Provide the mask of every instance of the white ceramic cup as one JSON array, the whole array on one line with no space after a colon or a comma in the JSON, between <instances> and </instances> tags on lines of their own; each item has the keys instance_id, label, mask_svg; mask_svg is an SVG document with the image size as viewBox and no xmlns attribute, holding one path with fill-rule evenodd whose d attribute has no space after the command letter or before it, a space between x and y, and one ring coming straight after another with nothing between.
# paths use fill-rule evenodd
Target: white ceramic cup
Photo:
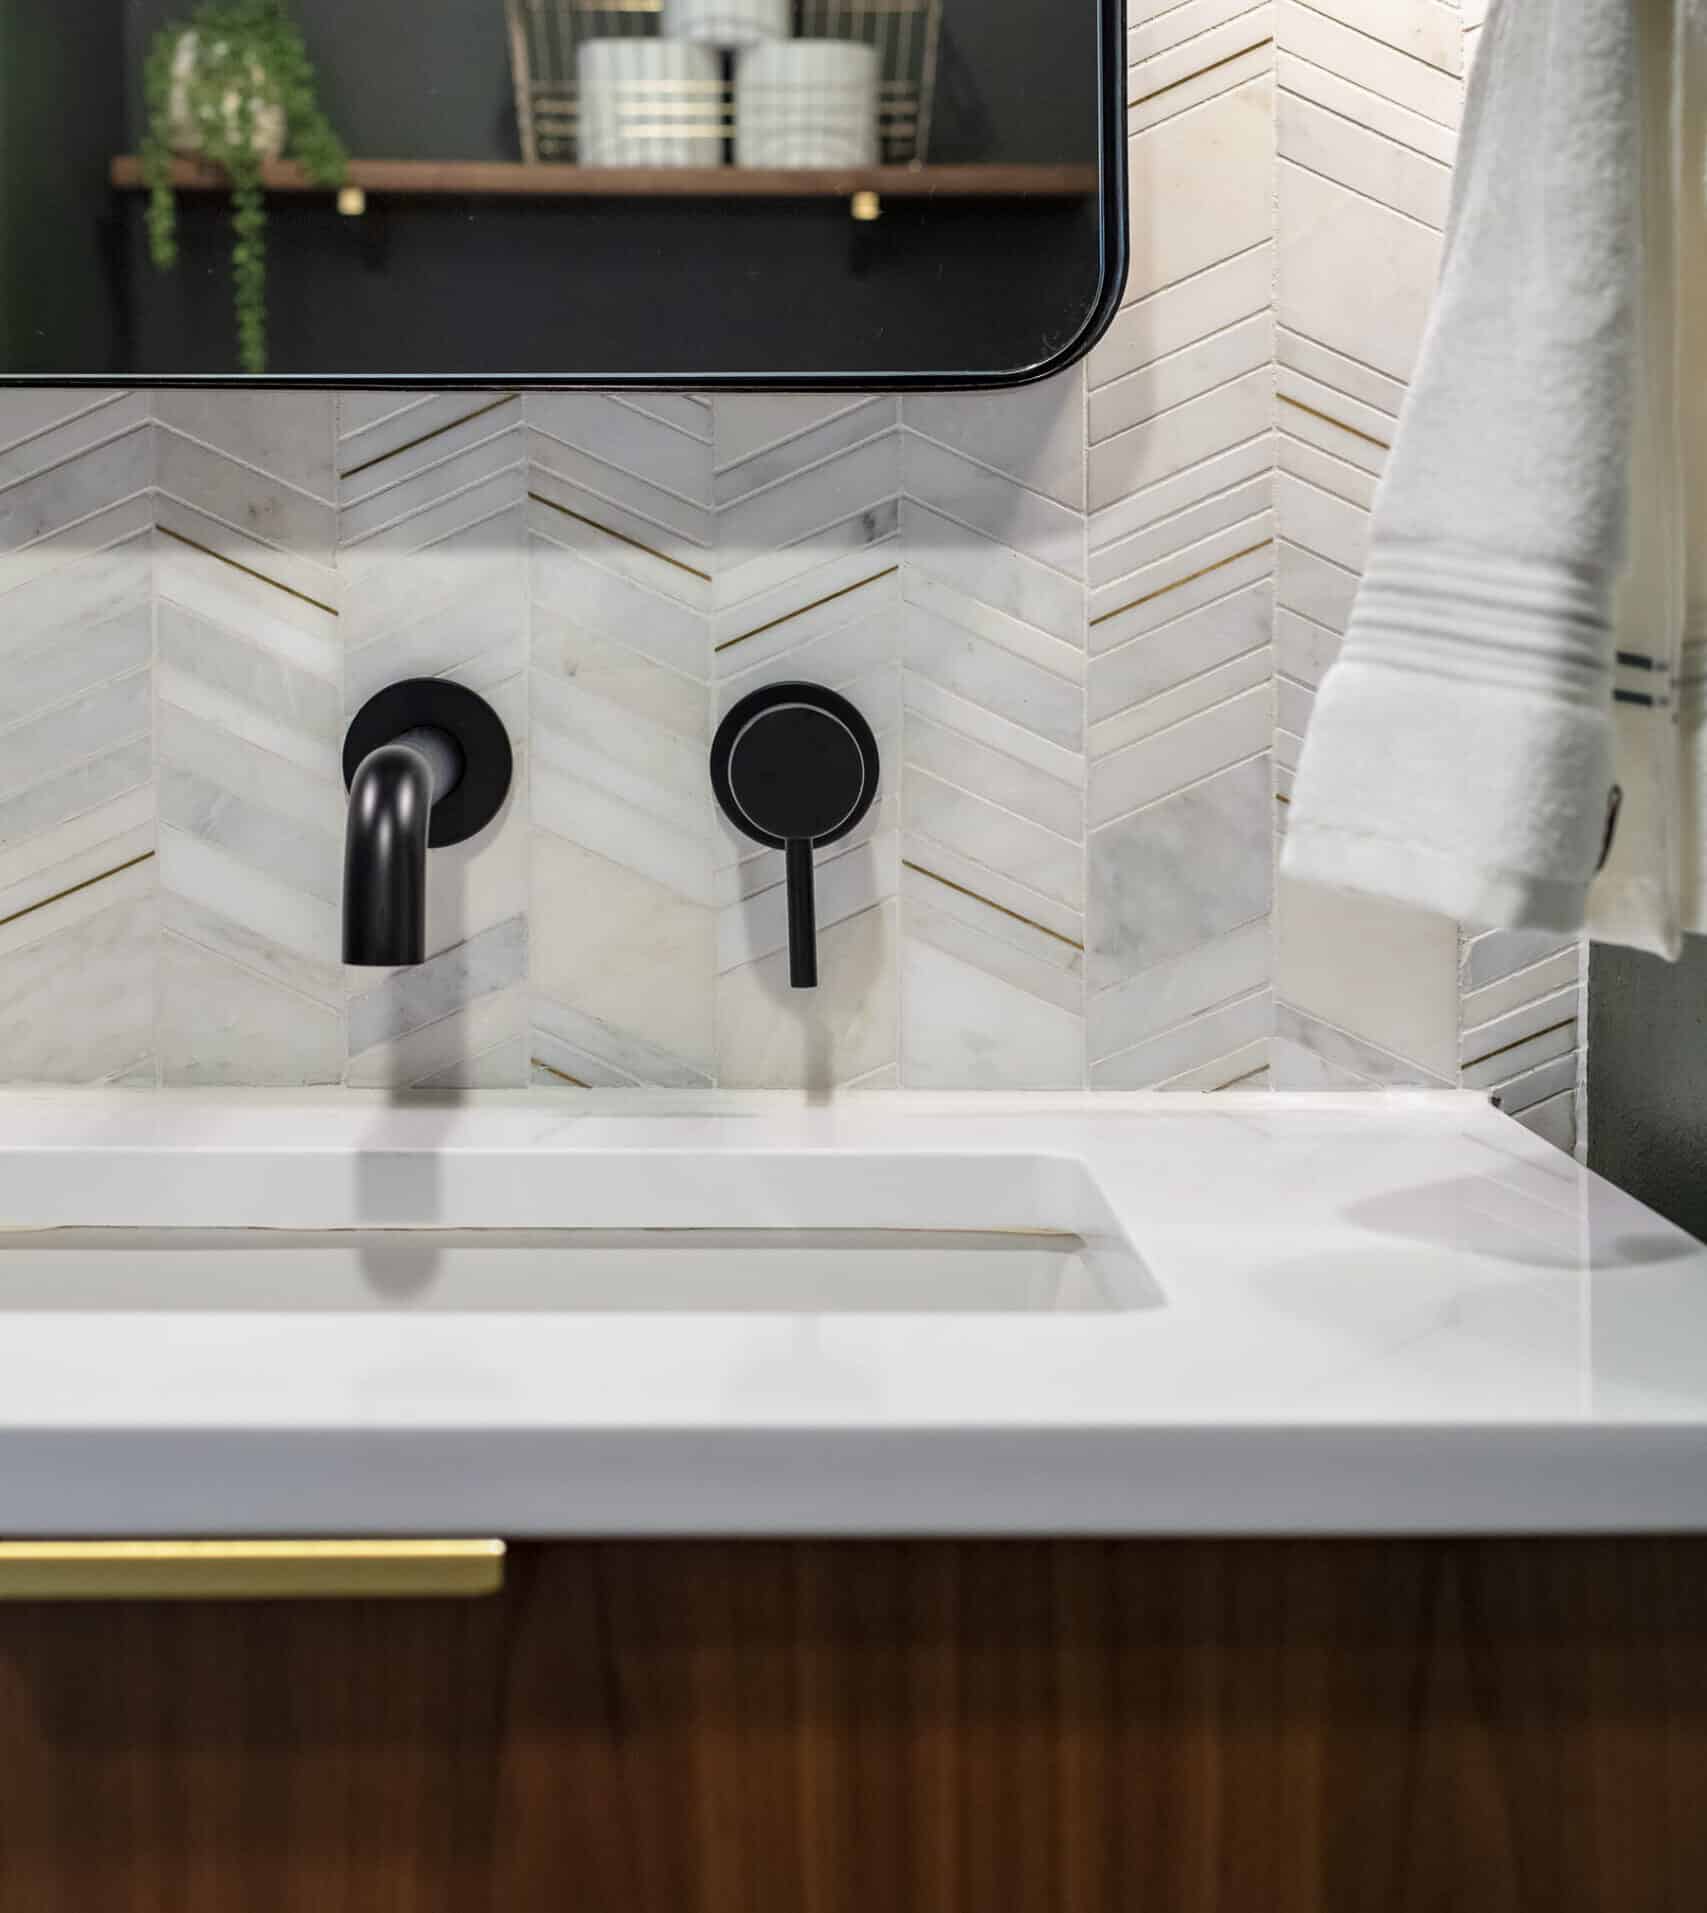
<instances>
[{"instance_id":1,"label":"white ceramic cup","mask_svg":"<svg viewBox=\"0 0 1707 1913\"><path fill-rule=\"evenodd\" d=\"M661 29L663 37L693 41L721 48L742 48L766 41L787 40L792 32L792 0L662 0Z\"/></svg>"},{"instance_id":2,"label":"white ceramic cup","mask_svg":"<svg viewBox=\"0 0 1707 1913\"><path fill-rule=\"evenodd\" d=\"M713 48L648 38L616 38L585 41L578 50L577 75L579 101L578 158L584 166L714 167L723 163L724 91L719 56Z\"/></svg>"},{"instance_id":3,"label":"white ceramic cup","mask_svg":"<svg viewBox=\"0 0 1707 1913\"><path fill-rule=\"evenodd\" d=\"M874 165L878 160L878 50L865 43L824 40L801 40L752 47L739 54L736 69L736 164L748 167L841 167Z\"/></svg>"}]
</instances>

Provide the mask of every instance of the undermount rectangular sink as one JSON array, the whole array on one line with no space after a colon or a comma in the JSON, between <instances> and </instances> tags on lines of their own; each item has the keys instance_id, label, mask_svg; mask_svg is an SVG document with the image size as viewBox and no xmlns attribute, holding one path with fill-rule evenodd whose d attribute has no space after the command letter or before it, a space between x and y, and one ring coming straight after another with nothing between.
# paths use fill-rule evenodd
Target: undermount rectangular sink
<instances>
[{"instance_id":1,"label":"undermount rectangular sink","mask_svg":"<svg viewBox=\"0 0 1707 1913\"><path fill-rule=\"evenodd\" d=\"M1066 1313L1131 1308L1147 1299L1142 1266L1122 1243L1095 1248L1079 1234L1036 1231L793 1229L324 1231L67 1229L0 1236L0 1314L43 1311L158 1312L468 1312Z\"/></svg>"},{"instance_id":2,"label":"undermount rectangular sink","mask_svg":"<svg viewBox=\"0 0 1707 1913\"><path fill-rule=\"evenodd\" d=\"M491 1152L214 1149L109 1154L98 1182L62 1188L56 1151L0 1162L0 1317L29 1313L746 1314L1021 1314L1111 1312L1156 1305L1160 1294L1082 1161L1045 1155L596 1150L543 1160Z\"/></svg>"}]
</instances>

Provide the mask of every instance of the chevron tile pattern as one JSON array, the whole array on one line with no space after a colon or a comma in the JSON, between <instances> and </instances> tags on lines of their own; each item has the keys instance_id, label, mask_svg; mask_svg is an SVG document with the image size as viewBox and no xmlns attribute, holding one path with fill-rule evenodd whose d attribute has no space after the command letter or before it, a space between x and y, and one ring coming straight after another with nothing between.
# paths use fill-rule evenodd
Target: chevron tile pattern
<instances>
[{"instance_id":1,"label":"chevron tile pattern","mask_svg":"<svg viewBox=\"0 0 1707 1913\"><path fill-rule=\"evenodd\" d=\"M1077 1088L1084 1074L1085 784L1084 762L1086 498L1083 372L1077 369L1043 385L1001 396L941 395L906 400L902 449L904 562L900 591L904 657L903 933L904 1081L920 1088Z\"/></svg>"},{"instance_id":2,"label":"chevron tile pattern","mask_svg":"<svg viewBox=\"0 0 1707 1913\"><path fill-rule=\"evenodd\" d=\"M175 1084L326 1084L340 1081L344 1062L343 978L339 963L338 902L342 855L342 784L338 763L344 716L332 399L325 395L264 395L237 407L208 394L164 394L156 403L155 593L160 906L163 920L158 1023L162 1080Z\"/></svg>"},{"instance_id":3,"label":"chevron tile pattern","mask_svg":"<svg viewBox=\"0 0 1707 1913\"><path fill-rule=\"evenodd\" d=\"M839 689L862 708L876 733L885 775L874 807L851 836L819 854L817 875L820 987L811 999L788 989L782 853L755 846L716 817L714 831L717 1080L735 1087L894 1085L900 1069L897 950L900 721L901 440L895 399L734 395L714 401L716 548L712 586L711 657L713 721L743 695L770 682L802 677Z\"/></svg>"},{"instance_id":4,"label":"chevron tile pattern","mask_svg":"<svg viewBox=\"0 0 1707 1913\"><path fill-rule=\"evenodd\" d=\"M540 1085L689 1086L710 1082L716 1071L713 956L717 915L711 865L711 807L704 769L709 732L713 533L712 410L697 399L535 395L528 398L528 592L532 621L531 1076Z\"/></svg>"},{"instance_id":5,"label":"chevron tile pattern","mask_svg":"<svg viewBox=\"0 0 1707 1913\"><path fill-rule=\"evenodd\" d=\"M415 676L445 676L483 694L507 723L518 770L501 819L468 844L435 853L429 900L427 963L394 973L347 971L348 1082L402 1088L520 1087L528 1075L528 749L527 440L520 400L471 394L430 396L358 395L340 401L338 444L338 564L343 595L344 725L368 698L391 682Z\"/></svg>"},{"instance_id":6,"label":"chevron tile pattern","mask_svg":"<svg viewBox=\"0 0 1707 1913\"><path fill-rule=\"evenodd\" d=\"M1222 0L1143 1L1130 13L1128 94L1132 207L1131 271L1125 307L1088 363L1087 716L1087 1056L1090 1083L1110 1088L1255 1086L1266 1080L1274 1015L1270 975L1272 859L1269 837L1274 577L1274 7Z\"/></svg>"},{"instance_id":7,"label":"chevron tile pattern","mask_svg":"<svg viewBox=\"0 0 1707 1913\"><path fill-rule=\"evenodd\" d=\"M10 393L0 417L0 964L0 1076L9 1081L152 1081L154 1077L155 813L153 778L151 539L154 444L145 401L121 393Z\"/></svg>"},{"instance_id":8,"label":"chevron tile pattern","mask_svg":"<svg viewBox=\"0 0 1707 1913\"><path fill-rule=\"evenodd\" d=\"M1576 1136L1582 953L1561 940L1477 934L1372 901L1274 886L1274 853L1315 691L1340 644L1436 272L1466 71L1486 13L1479 0L1129 0L1127 101L1134 212L1126 302L1087 363L1012 394L912 396L5 393L0 399L0 732L0 1077L17 1080L419 1087L742 1086L985 1088L1471 1085L1563 1147ZM510 728L518 775L504 817L472 845L436 856L426 965L389 974L339 964L343 733L356 708L389 681L419 674L452 676L489 696ZM822 988L810 998L787 989L782 860L733 833L710 802L704 758L716 719L749 689L794 676L830 683L867 710L884 754L881 800L855 835L819 855Z\"/></svg>"}]
</instances>

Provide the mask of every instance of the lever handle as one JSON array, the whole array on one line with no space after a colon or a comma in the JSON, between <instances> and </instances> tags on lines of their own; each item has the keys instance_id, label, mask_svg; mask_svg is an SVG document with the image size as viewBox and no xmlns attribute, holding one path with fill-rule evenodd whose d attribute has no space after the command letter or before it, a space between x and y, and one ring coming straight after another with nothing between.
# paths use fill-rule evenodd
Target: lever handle
<instances>
[{"instance_id":1,"label":"lever handle","mask_svg":"<svg viewBox=\"0 0 1707 1913\"><path fill-rule=\"evenodd\" d=\"M788 841L786 848L787 902L791 987L798 989L816 988L818 980L816 938L814 847L809 839L797 838Z\"/></svg>"},{"instance_id":2,"label":"lever handle","mask_svg":"<svg viewBox=\"0 0 1707 1913\"><path fill-rule=\"evenodd\" d=\"M739 700L722 720L713 742L710 767L714 791L726 817L751 840L785 851L791 985L798 989L817 985L814 851L849 834L865 816L875 798L881 769L876 741L867 719L847 699L821 685L793 682L764 687Z\"/></svg>"}]
</instances>

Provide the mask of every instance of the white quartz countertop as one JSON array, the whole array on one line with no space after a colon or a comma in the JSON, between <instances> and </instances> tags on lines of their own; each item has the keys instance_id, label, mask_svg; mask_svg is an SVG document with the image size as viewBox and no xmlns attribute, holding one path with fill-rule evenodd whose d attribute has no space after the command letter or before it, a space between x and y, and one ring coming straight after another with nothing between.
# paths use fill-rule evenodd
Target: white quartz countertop
<instances>
[{"instance_id":1,"label":"white quartz countertop","mask_svg":"<svg viewBox=\"0 0 1707 1913\"><path fill-rule=\"evenodd\" d=\"M0 1096L0 1225L6 1229L763 1227L816 1221L982 1227L981 1190L1004 1190L995 1224L1077 1229L1094 1209L1143 1267L1137 1306L1081 1313L743 1313L423 1307L406 1287L336 1311L284 1295L235 1308L196 1303L136 1284L122 1309L8 1290L0 1254L0 1533L15 1535L1558 1532L1707 1529L1707 1251L1472 1095L968 1097L563 1094L398 1104L356 1096L8 1092Z\"/></svg>"}]
</instances>

